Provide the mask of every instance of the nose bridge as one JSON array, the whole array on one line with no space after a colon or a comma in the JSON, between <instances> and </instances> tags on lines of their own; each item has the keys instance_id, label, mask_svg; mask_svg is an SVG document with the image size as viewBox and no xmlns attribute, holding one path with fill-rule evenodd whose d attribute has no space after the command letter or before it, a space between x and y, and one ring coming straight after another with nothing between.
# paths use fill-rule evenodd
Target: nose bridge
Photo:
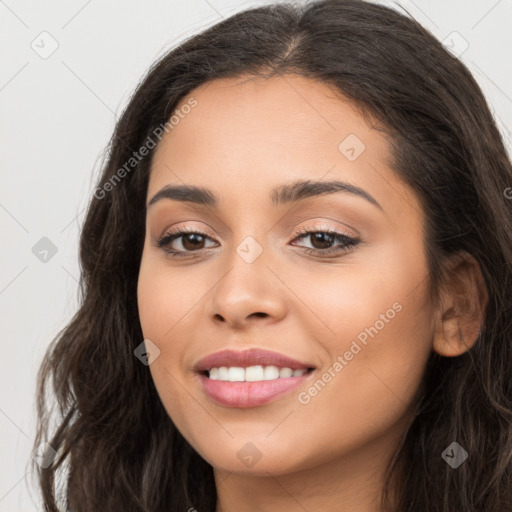
<instances>
[{"instance_id":1,"label":"nose bridge","mask_svg":"<svg viewBox=\"0 0 512 512\"><path fill-rule=\"evenodd\" d=\"M275 320L283 315L285 311L284 297L276 279L272 272L267 267L268 259L268 248L264 248L265 243L259 234L259 242L255 236L248 235L243 238L241 242L233 246L232 252L223 259L226 271L222 272L224 276L215 286L211 305L211 312L213 316L222 317L225 321L234 325L240 325L252 318L261 317L271 317Z\"/></svg>"}]
</instances>

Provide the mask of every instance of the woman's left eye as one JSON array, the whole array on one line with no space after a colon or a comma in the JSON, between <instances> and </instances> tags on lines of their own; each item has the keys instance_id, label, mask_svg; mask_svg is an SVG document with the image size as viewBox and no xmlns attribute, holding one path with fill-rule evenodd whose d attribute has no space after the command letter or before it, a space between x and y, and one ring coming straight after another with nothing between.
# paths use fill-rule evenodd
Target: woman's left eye
<instances>
[{"instance_id":1,"label":"woman's left eye","mask_svg":"<svg viewBox=\"0 0 512 512\"><path fill-rule=\"evenodd\" d=\"M329 230L320 230L316 231L302 231L302 234L293 240L309 239L312 247L303 249L308 254L312 254L322 256L345 253L351 251L360 241L360 240L338 232ZM336 246L332 246L336 241L340 243Z\"/></svg>"},{"instance_id":2,"label":"woman's left eye","mask_svg":"<svg viewBox=\"0 0 512 512\"><path fill-rule=\"evenodd\" d=\"M313 247L305 247L303 252L320 256L330 255L334 253L338 254L352 250L360 241L360 240L338 232L329 230L325 230L311 231L301 230L300 235L292 240L294 241L309 238ZM173 257L186 257L189 253L210 248L204 246L207 240L213 240L205 234L194 230L187 231L168 232L156 242L156 246L160 248ZM172 243L179 241L180 248L173 248ZM333 245L337 240L339 244L333 247Z\"/></svg>"}]
</instances>

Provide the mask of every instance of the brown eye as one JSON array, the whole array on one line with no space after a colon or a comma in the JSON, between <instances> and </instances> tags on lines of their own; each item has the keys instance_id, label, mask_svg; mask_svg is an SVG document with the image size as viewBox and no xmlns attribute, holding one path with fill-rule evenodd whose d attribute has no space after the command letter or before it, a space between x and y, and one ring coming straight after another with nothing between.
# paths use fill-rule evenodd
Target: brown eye
<instances>
[{"instance_id":1,"label":"brown eye","mask_svg":"<svg viewBox=\"0 0 512 512\"><path fill-rule=\"evenodd\" d=\"M209 249L210 247L205 246L206 241L212 239L205 234L192 230L188 231L184 230L179 230L181 231L168 232L161 238L157 241L156 246L175 257L186 256L193 252L197 252L203 249Z\"/></svg>"},{"instance_id":2,"label":"brown eye","mask_svg":"<svg viewBox=\"0 0 512 512\"><path fill-rule=\"evenodd\" d=\"M197 233L190 233L192 234L182 235L182 246L187 250L191 250L191 251L203 248L202 245L204 245L204 240L205 240L203 236Z\"/></svg>"},{"instance_id":3,"label":"brown eye","mask_svg":"<svg viewBox=\"0 0 512 512\"><path fill-rule=\"evenodd\" d=\"M301 235L294 240L309 240L311 247L306 247L302 250L308 254L312 254L320 256L337 255L348 252L354 248L360 241L360 240L338 232L329 230L313 231L301 230ZM339 244L334 245L338 240Z\"/></svg>"},{"instance_id":4,"label":"brown eye","mask_svg":"<svg viewBox=\"0 0 512 512\"><path fill-rule=\"evenodd\" d=\"M313 233L309 235L312 242L313 247L320 250L327 249L334 243L335 239L333 235L327 233L321 232Z\"/></svg>"}]
</instances>

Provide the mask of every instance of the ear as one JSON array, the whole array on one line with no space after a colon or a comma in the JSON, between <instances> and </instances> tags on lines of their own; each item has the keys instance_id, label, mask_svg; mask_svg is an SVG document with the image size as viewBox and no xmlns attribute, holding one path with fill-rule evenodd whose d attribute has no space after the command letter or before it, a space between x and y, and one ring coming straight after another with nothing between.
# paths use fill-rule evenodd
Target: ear
<instances>
[{"instance_id":1,"label":"ear","mask_svg":"<svg viewBox=\"0 0 512 512\"><path fill-rule=\"evenodd\" d=\"M445 283L442 287L440 305L436 312L435 331L433 346L433 350L442 356L451 357L458 356L470 349L476 342L483 326L484 316L488 300L488 291L479 265L475 258L466 252L462 251L449 256L445 264Z\"/></svg>"}]
</instances>

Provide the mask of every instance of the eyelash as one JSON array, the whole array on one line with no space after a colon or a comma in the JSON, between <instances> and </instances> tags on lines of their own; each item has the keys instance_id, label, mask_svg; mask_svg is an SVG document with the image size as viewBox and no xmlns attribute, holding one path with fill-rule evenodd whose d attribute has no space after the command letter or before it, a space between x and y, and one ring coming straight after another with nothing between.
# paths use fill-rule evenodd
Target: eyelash
<instances>
[{"instance_id":1,"label":"eyelash","mask_svg":"<svg viewBox=\"0 0 512 512\"><path fill-rule=\"evenodd\" d=\"M335 238L333 239L343 242L336 248L321 249L307 248L303 248L305 253L314 255L325 256L333 254L349 253L360 243L359 239L351 237L342 233L328 229L323 229L309 230L306 228L299 228L297 235L292 241L314 234L323 233ZM187 257L191 253L200 251L201 249L197 251L177 251L166 247L168 244L184 235L191 234L196 234L206 238L210 238L209 236L193 228L183 228L173 231L168 231L154 244L171 256L177 258Z\"/></svg>"}]
</instances>

